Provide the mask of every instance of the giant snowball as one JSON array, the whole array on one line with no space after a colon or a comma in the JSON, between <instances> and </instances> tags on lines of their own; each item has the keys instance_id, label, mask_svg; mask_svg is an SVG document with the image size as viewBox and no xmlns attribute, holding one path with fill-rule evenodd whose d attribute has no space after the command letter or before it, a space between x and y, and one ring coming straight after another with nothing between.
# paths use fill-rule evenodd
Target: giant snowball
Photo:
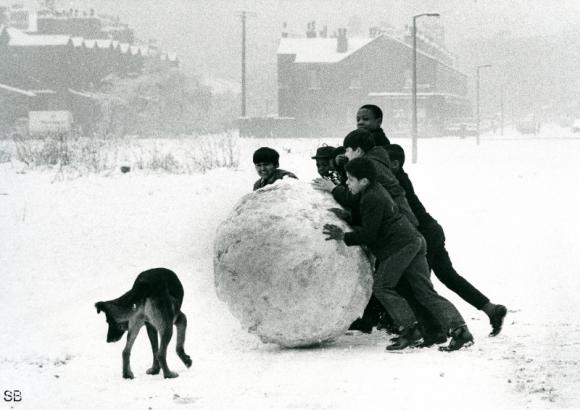
<instances>
[{"instance_id":1,"label":"giant snowball","mask_svg":"<svg viewBox=\"0 0 580 410\"><path fill-rule=\"evenodd\" d=\"M315 190L309 183L291 179L285 179L246 195L238 202L229 216L218 228L214 246L214 271L217 294L229 307L231 311L248 331L255 333L265 342L273 342L286 347L308 346L332 339L342 334L355 319L361 315L370 297L372 289L372 271L370 262L361 247L347 247L343 241L326 240L322 232L324 223L333 223L349 231L348 226L327 209L339 206L330 194Z\"/></svg>"}]
</instances>

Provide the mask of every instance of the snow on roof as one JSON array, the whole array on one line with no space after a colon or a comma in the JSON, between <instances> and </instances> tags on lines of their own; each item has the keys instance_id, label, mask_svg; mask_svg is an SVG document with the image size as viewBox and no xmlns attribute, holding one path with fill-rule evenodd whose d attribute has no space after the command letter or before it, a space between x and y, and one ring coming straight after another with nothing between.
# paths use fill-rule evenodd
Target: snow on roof
<instances>
[{"instance_id":1,"label":"snow on roof","mask_svg":"<svg viewBox=\"0 0 580 410\"><path fill-rule=\"evenodd\" d=\"M412 94L409 90L409 92L369 92L368 95L370 97L390 97L395 98L400 97L411 98ZM462 99L467 99L467 97L458 94L442 92L438 92L417 92L417 96L420 98L424 98L434 96L438 96L455 98Z\"/></svg>"},{"instance_id":2,"label":"snow on roof","mask_svg":"<svg viewBox=\"0 0 580 410\"><path fill-rule=\"evenodd\" d=\"M5 84L0 83L0 89L6 90L12 92L30 97L36 97L36 95L34 92L14 87L9 86Z\"/></svg>"},{"instance_id":3,"label":"snow on roof","mask_svg":"<svg viewBox=\"0 0 580 410\"><path fill-rule=\"evenodd\" d=\"M296 54L295 63L336 63L351 55L368 44L377 39L381 38L396 42L405 47L412 49L412 46L398 38L384 34L373 38L367 37L356 37L348 38L348 51L344 53L336 52L337 38L282 38L280 41L277 54ZM417 53L431 59L439 61L441 65L446 66L454 70L463 75L466 75L454 67L441 61L434 56L419 49L418 48Z\"/></svg>"},{"instance_id":4,"label":"snow on roof","mask_svg":"<svg viewBox=\"0 0 580 410\"><path fill-rule=\"evenodd\" d=\"M131 47L129 43L119 43L119 47L121 52L123 53L127 53L130 47Z\"/></svg>"},{"instance_id":5,"label":"snow on roof","mask_svg":"<svg viewBox=\"0 0 580 410\"><path fill-rule=\"evenodd\" d=\"M85 91L79 91L69 88L68 87L68 91L72 94L80 96L87 98L96 99L98 99L98 95L95 93L93 93Z\"/></svg>"},{"instance_id":6,"label":"snow on roof","mask_svg":"<svg viewBox=\"0 0 580 410\"><path fill-rule=\"evenodd\" d=\"M10 38L8 45L11 46L60 46L67 45L70 38L68 35L30 35L12 27L5 28Z\"/></svg>"},{"instance_id":7,"label":"snow on roof","mask_svg":"<svg viewBox=\"0 0 580 410\"><path fill-rule=\"evenodd\" d=\"M130 48L129 48L132 55L136 55L139 54L140 50L141 49L137 46L130 46Z\"/></svg>"},{"instance_id":8,"label":"snow on roof","mask_svg":"<svg viewBox=\"0 0 580 410\"><path fill-rule=\"evenodd\" d=\"M174 52L169 52L171 53L167 53L167 59L172 62L175 62L177 59L177 54Z\"/></svg>"},{"instance_id":9,"label":"snow on roof","mask_svg":"<svg viewBox=\"0 0 580 410\"><path fill-rule=\"evenodd\" d=\"M113 40L107 39L97 39L96 42L97 47L103 49L111 47L112 41Z\"/></svg>"},{"instance_id":10,"label":"snow on roof","mask_svg":"<svg viewBox=\"0 0 580 410\"><path fill-rule=\"evenodd\" d=\"M84 37L71 37L71 40L74 47L82 47L84 39L82 38Z\"/></svg>"},{"instance_id":11,"label":"snow on roof","mask_svg":"<svg viewBox=\"0 0 580 410\"><path fill-rule=\"evenodd\" d=\"M319 37L315 38L281 38L277 54L296 54L295 63L337 63L365 46L377 38L364 37L356 37L348 38L348 50L344 53L339 53L336 51L337 45L337 38L323 38Z\"/></svg>"}]
</instances>

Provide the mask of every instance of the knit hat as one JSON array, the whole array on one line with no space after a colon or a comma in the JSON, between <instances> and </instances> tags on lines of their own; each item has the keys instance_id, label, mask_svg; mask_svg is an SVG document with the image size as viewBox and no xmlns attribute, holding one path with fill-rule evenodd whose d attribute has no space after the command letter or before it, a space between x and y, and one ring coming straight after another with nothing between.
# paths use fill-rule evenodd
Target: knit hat
<instances>
[{"instance_id":1,"label":"knit hat","mask_svg":"<svg viewBox=\"0 0 580 410\"><path fill-rule=\"evenodd\" d=\"M254 152L253 156L253 160L254 164L265 163L270 163L276 166L280 165L279 164L279 155L277 151L271 148L267 147L261 147Z\"/></svg>"}]
</instances>

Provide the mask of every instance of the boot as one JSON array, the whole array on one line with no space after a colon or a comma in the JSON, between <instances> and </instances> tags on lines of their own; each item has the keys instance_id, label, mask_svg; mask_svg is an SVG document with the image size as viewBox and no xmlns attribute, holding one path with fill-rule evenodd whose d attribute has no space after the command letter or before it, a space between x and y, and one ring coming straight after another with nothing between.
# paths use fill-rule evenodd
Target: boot
<instances>
[{"instance_id":1,"label":"boot","mask_svg":"<svg viewBox=\"0 0 580 410\"><path fill-rule=\"evenodd\" d=\"M442 332L430 333L425 333L423 337L423 342L418 347L422 348L430 347L436 344L441 344L446 342L448 338L447 337L445 333L441 331Z\"/></svg>"},{"instance_id":2,"label":"boot","mask_svg":"<svg viewBox=\"0 0 580 410\"><path fill-rule=\"evenodd\" d=\"M449 352L461 349L463 347L469 347L474 343L474 339L472 335L465 324L454 329L450 332L451 340L447 346L439 347L439 350Z\"/></svg>"},{"instance_id":3,"label":"boot","mask_svg":"<svg viewBox=\"0 0 580 410\"><path fill-rule=\"evenodd\" d=\"M492 327L492 332L488 335L493 337L498 335L502 329L504 319L507 313L507 308L502 305L496 305L490 317L490 323Z\"/></svg>"},{"instance_id":4,"label":"boot","mask_svg":"<svg viewBox=\"0 0 580 410\"><path fill-rule=\"evenodd\" d=\"M403 350L403 349L416 347L421 344L422 340L422 336L417 324L415 324L405 328L403 328L399 337L393 338L392 343L386 347L386 350L391 351Z\"/></svg>"}]
</instances>

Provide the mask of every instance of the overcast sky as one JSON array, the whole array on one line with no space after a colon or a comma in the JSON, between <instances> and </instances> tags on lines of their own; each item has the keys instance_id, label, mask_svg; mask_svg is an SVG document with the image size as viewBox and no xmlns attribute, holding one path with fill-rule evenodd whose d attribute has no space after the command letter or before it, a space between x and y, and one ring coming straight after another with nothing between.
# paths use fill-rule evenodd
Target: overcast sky
<instances>
[{"instance_id":1,"label":"overcast sky","mask_svg":"<svg viewBox=\"0 0 580 410\"><path fill-rule=\"evenodd\" d=\"M57 8L95 9L99 13L111 13L118 14L135 29L138 37L143 39L156 38L165 49L176 51L183 57L184 69L193 68L204 72L213 71L207 65L224 64L224 58L239 58L240 22L236 12L243 9L252 11L256 14L248 20L248 45L269 54L278 40L282 22L286 21L290 29L300 33L304 32L307 21L316 20L319 28L328 23L331 32L340 26L346 26L352 17L359 17L365 32L369 26L382 22L388 22L399 28L411 23L412 15L425 12L440 12L440 21L444 25L448 44L451 50L462 38L480 36L488 37L505 30L516 36L551 34L580 27L580 0L365 0L358 2L346 0L79 0L57 0ZM38 0L24 0L25 5L39 4ZM0 4L14 4L16 0L0 0ZM218 68L217 74L225 71Z\"/></svg>"},{"instance_id":2,"label":"overcast sky","mask_svg":"<svg viewBox=\"0 0 580 410\"><path fill-rule=\"evenodd\" d=\"M258 115L270 113L274 109L277 89L276 52L283 22L287 22L290 31L303 35L308 21L315 20L319 30L327 23L330 32L345 26L354 19L358 19L363 33L367 32L369 27L385 21L399 28L411 23L413 15L426 12L437 12L441 14L440 22L444 25L448 49L457 53L459 43L466 38L491 37L503 31L508 35L519 37L572 32L578 38L580 29L580 0L364 0L357 2L350 0L66 0L56 0L57 8L86 10L93 8L100 14L105 13L118 15L135 30L137 37L143 40L155 38L163 50L177 52L184 72L188 74L201 74L204 78L225 79L232 83L227 87L239 92L241 41L240 9L254 12L247 21L248 81L251 91L248 103L252 113ZM466 55L458 55L458 64L480 64L468 59ZM36 0L23 0L29 7L40 3ZM18 0L0 0L0 4L10 5Z\"/></svg>"}]
</instances>

